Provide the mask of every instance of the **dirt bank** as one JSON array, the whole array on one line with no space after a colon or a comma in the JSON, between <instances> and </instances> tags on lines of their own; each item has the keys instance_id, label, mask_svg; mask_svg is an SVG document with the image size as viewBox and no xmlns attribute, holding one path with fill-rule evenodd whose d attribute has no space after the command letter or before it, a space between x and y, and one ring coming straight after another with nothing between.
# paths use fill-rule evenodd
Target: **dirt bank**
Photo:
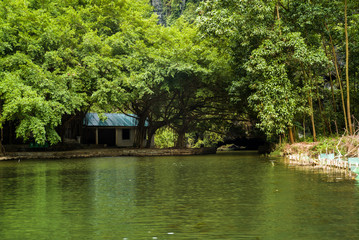
<instances>
[{"instance_id":1,"label":"dirt bank","mask_svg":"<svg viewBox=\"0 0 359 240\"><path fill-rule=\"evenodd\" d=\"M216 153L216 149L214 148L183 149L140 149L118 148L97 148L95 149L83 149L67 151L41 151L37 152L33 151L29 152L7 152L6 156L0 157L0 160L28 159L55 159L78 158L101 157L135 156L169 156L192 155L211 154Z\"/></svg>"},{"instance_id":2,"label":"dirt bank","mask_svg":"<svg viewBox=\"0 0 359 240\"><path fill-rule=\"evenodd\" d=\"M318 142L313 142L309 143L305 142L299 142L301 143L287 144L285 145L282 150L282 155L286 156L296 154L305 153L308 155L312 156L317 155L317 152L313 150L315 149L315 148L318 144Z\"/></svg>"}]
</instances>

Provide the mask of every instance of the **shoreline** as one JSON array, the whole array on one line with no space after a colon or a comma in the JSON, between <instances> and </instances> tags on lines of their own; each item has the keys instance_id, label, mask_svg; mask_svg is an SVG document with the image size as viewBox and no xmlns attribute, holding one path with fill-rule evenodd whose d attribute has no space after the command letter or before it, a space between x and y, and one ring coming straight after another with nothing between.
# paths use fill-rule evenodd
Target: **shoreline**
<instances>
[{"instance_id":1,"label":"shoreline","mask_svg":"<svg viewBox=\"0 0 359 240\"><path fill-rule=\"evenodd\" d=\"M316 165L317 166L299 164L288 159L289 158L284 158L284 163L288 168L292 168L301 171L307 171L318 174L324 174L327 181L332 182L337 182L343 180L357 180L356 178L356 174L351 171L347 169L332 167L327 167Z\"/></svg>"},{"instance_id":2,"label":"shoreline","mask_svg":"<svg viewBox=\"0 0 359 240\"><path fill-rule=\"evenodd\" d=\"M168 148L164 149L146 148L141 149L131 148L98 148L94 149L83 149L63 151L40 151L18 152L7 152L5 156L0 156L0 161L12 160L35 159L61 159L80 158L103 157L110 157L133 156L143 157L150 156L180 156L201 155L212 154L216 153L216 148L200 148L176 149Z\"/></svg>"},{"instance_id":3,"label":"shoreline","mask_svg":"<svg viewBox=\"0 0 359 240\"><path fill-rule=\"evenodd\" d=\"M333 170L342 172L351 177L356 177L359 181L358 169L359 165L359 159L358 157L343 155L338 149L338 144L337 147L337 151L326 148L324 153L318 152L318 149L314 149L319 143L306 143L303 142L294 144L291 145L287 144L284 148L284 150L281 155L285 158L286 165L297 166L302 166L314 169Z\"/></svg>"}]
</instances>

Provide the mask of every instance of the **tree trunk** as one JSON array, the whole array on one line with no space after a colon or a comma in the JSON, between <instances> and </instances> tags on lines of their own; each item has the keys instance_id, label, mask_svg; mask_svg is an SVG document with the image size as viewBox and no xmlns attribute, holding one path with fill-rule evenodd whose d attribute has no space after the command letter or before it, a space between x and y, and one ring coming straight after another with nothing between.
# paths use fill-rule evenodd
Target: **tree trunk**
<instances>
[{"instance_id":1,"label":"tree trunk","mask_svg":"<svg viewBox=\"0 0 359 240\"><path fill-rule=\"evenodd\" d=\"M309 81L306 76L307 76L306 70L305 72L303 65L302 68L302 70L304 75L303 75L306 82L308 82L308 86L309 85L312 87L309 89L308 96L308 102L310 109L310 114L312 126L312 129L313 141L316 141L316 134L314 118L314 113L312 97L312 92L311 90L313 86L312 80L310 76L308 76L309 78Z\"/></svg>"},{"instance_id":2,"label":"tree trunk","mask_svg":"<svg viewBox=\"0 0 359 240\"><path fill-rule=\"evenodd\" d=\"M344 96L341 79L338 66L338 62L336 53L332 37L331 38L331 34L329 34L330 41L333 54L333 62L335 67L337 79L337 82L339 86L341 95L341 99L342 103L343 111L345 126L346 131L348 131L348 127L346 110ZM327 25L325 25L328 32L329 32Z\"/></svg>"},{"instance_id":3,"label":"tree trunk","mask_svg":"<svg viewBox=\"0 0 359 240\"><path fill-rule=\"evenodd\" d=\"M310 112L311 112L310 114L312 126L312 129L313 141L317 142L316 137L315 123L314 121L314 112L313 108L312 97L310 96L310 92L308 95L308 100L310 108Z\"/></svg>"},{"instance_id":4,"label":"tree trunk","mask_svg":"<svg viewBox=\"0 0 359 240\"><path fill-rule=\"evenodd\" d=\"M0 155L5 155L5 153L4 148L2 143L3 141L3 127L1 124L0 133ZM2 102L0 102L0 114L2 114Z\"/></svg>"},{"instance_id":5,"label":"tree trunk","mask_svg":"<svg viewBox=\"0 0 359 240\"><path fill-rule=\"evenodd\" d=\"M2 143L3 141L3 128L1 128L0 131L1 136L0 137L0 155L5 155L5 150Z\"/></svg>"},{"instance_id":6,"label":"tree trunk","mask_svg":"<svg viewBox=\"0 0 359 240\"><path fill-rule=\"evenodd\" d=\"M178 130L178 136L176 144L176 148L186 148L185 137L186 130L185 132L182 128L179 132Z\"/></svg>"},{"instance_id":7,"label":"tree trunk","mask_svg":"<svg viewBox=\"0 0 359 240\"><path fill-rule=\"evenodd\" d=\"M4 156L5 154L4 148L2 144L2 142L0 139L0 156Z\"/></svg>"},{"instance_id":8,"label":"tree trunk","mask_svg":"<svg viewBox=\"0 0 359 240\"><path fill-rule=\"evenodd\" d=\"M280 35L282 35L281 28L280 16L279 9L279 0L276 5L276 11L278 23L279 31Z\"/></svg>"},{"instance_id":9,"label":"tree trunk","mask_svg":"<svg viewBox=\"0 0 359 240\"><path fill-rule=\"evenodd\" d=\"M146 123L146 118L142 116L137 116L139 117L138 122L138 124L136 128L134 142L133 146L136 148L142 148L143 146L144 139L146 132L145 121Z\"/></svg>"},{"instance_id":10,"label":"tree trunk","mask_svg":"<svg viewBox=\"0 0 359 240\"><path fill-rule=\"evenodd\" d=\"M339 135L338 126L337 125L337 121L335 119L334 122L336 130L336 134Z\"/></svg>"},{"instance_id":11,"label":"tree trunk","mask_svg":"<svg viewBox=\"0 0 359 240\"><path fill-rule=\"evenodd\" d=\"M155 133L159 127L149 127L147 130L147 139L146 143L145 148L151 148L151 142L153 137Z\"/></svg>"},{"instance_id":12,"label":"tree trunk","mask_svg":"<svg viewBox=\"0 0 359 240\"><path fill-rule=\"evenodd\" d=\"M350 95L349 76L349 47L348 32L347 13L347 0L345 0L345 28L346 46L346 81L347 105L347 114L349 130L349 134L352 135L353 135L352 124L351 120L350 105Z\"/></svg>"},{"instance_id":13,"label":"tree trunk","mask_svg":"<svg viewBox=\"0 0 359 240\"><path fill-rule=\"evenodd\" d=\"M8 130L9 136L9 142L7 143L11 144L14 144L15 140L14 133L14 129L13 122L11 121L7 122L9 123L9 132Z\"/></svg>"},{"instance_id":14,"label":"tree trunk","mask_svg":"<svg viewBox=\"0 0 359 240\"><path fill-rule=\"evenodd\" d=\"M290 144L294 144L294 141L293 128L290 127L289 130L289 138Z\"/></svg>"},{"instance_id":15,"label":"tree trunk","mask_svg":"<svg viewBox=\"0 0 359 240\"><path fill-rule=\"evenodd\" d=\"M332 99L332 103L334 112L336 112L336 105L334 91L333 80L331 75L329 71L330 76L329 74L331 89Z\"/></svg>"},{"instance_id":16,"label":"tree trunk","mask_svg":"<svg viewBox=\"0 0 359 240\"><path fill-rule=\"evenodd\" d=\"M336 104L334 92L334 86L331 72L329 63L327 67L328 69L328 74L330 81L331 91L332 99L332 103L334 112L338 111L336 109ZM324 37L322 37L323 47L324 48L326 57L329 59L329 55L326 47Z\"/></svg>"},{"instance_id":17,"label":"tree trunk","mask_svg":"<svg viewBox=\"0 0 359 240\"><path fill-rule=\"evenodd\" d=\"M150 148L151 146L151 141L153 137L158 129L167 125L166 121L157 121L153 122L149 120L149 125L147 129L147 139L146 143L145 148Z\"/></svg>"},{"instance_id":18,"label":"tree trunk","mask_svg":"<svg viewBox=\"0 0 359 240\"><path fill-rule=\"evenodd\" d=\"M320 114L323 120L325 125L328 129L329 133L332 134L332 131L330 125L326 116L323 112L324 112L323 106L319 95L319 90L318 85L316 85L317 97L317 99L318 101ZM324 127L324 133L326 136L326 132Z\"/></svg>"},{"instance_id":19,"label":"tree trunk","mask_svg":"<svg viewBox=\"0 0 359 240\"><path fill-rule=\"evenodd\" d=\"M305 142L306 134L306 130L305 119L305 115L303 118L303 136Z\"/></svg>"},{"instance_id":20,"label":"tree trunk","mask_svg":"<svg viewBox=\"0 0 359 240\"><path fill-rule=\"evenodd\" d=\"M155 132L151 131L148 131L146 144L145 147L146 148L151 148L151 144L153 136L154 136Z\"/></svg>"}]
</instances>

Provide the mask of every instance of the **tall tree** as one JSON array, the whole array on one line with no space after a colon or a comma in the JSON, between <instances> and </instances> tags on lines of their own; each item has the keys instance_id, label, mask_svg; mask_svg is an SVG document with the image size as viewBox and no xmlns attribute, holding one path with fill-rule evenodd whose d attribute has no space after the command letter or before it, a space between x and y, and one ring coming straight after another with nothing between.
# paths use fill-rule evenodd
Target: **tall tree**
<instances>
[{"instance_id":1,"label":"tall tree","mask_svg":"<svg viewBox=\"0 0 359 240\"><path fill-rule=\"evenodd\" d=\"M349 134L352 135L353 134L351 117L350 104L350 93L349 74L349 45L348 30L348 26L347 7L347 0L345 0L345 34L346 58L346 86L347 92L346 90L347 96L347 113L349 130Z\"/></svg>"}]
</instances>

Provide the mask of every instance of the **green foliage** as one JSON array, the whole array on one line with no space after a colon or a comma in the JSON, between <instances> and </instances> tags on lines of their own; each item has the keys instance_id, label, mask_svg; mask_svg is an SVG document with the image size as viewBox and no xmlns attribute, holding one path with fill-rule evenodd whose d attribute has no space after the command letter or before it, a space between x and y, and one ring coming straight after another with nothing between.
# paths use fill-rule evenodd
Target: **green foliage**
<instances>
[{"instance_id":1,"label":"green foliage","mask_svg":"<svg viewBox=\"0 0 359 240\"><path fill-rule=\"evenodd\" d=\"M176 23L177 19L181 17L185 18L187 22L191 22L195 21L195 20L198 15L196 10L200 2L204 1L202 0L159 0L161 6L162 4L163 8L157 10L162 11L160 14L163 14L165 19L164 20L164 25L168 25L170 26Z\"/></svg>"},{"instance_id":2,"label":"green foliage","mask_svg":"<svg viewBox=\"0 0 359 240\"><path fill-rule=\"evenodd\" d=\"M123 73L123 60L113 51L112 42L113 36L120 36L120 32L124 33L127 29L121 29L121 24L125 26L135 18L135 23L131 24L134 28L148 22L155 26L155 19L149 14L151 10L146 1L127 2L123 1L95 1L81 3L77 1L2 1L0 5L0 68L2 73L0 85L0 126L9 121L17 122L16 134L25 140L32 139L41 144L48 140L52 145L61 139L54 129L61 124L62 116L73 114L77 111L85 111L92 107L100 109L113 110L112 106L120 106L128 97L124 94ZM117 41L118 45L124 46L130 49L132 44L131 39L120 37Z\"/></svg>"},{"instance_id":3,"label":"green foliage","mask_svg":"<svg viewBox=\"0 0 359 240\"><path fill-rule=\"evenodd\" d=\"M270 39L264 40L262 44L252 52L250 59L246 64L247 75L248 82L244 80L253 93L248 98L249 104L258 114L258 118L261 122L257 125L268 135L285 133L286 129L293 126L296 114L301 114L308 110L305 109L307 91L311 88L310 82L305 81L305 76L303 76L304 66L319 65L324 65L327 61L323 51L317 50L310 50L299 33L290 33L273 35Z\"/></svg>"},{"instance_id":4,"label":"green foliage","mask_svg":"<svg viewBox=\"0 0 359 240\"><path fill-rule=\"evenodd\" d=\"M200 16L197 21L205 37L215 37L222 47L227 49L231 57L230 64L237 76L233 81L230 89L231 99L235 104L246 106L241 110L247 113L268 136L286 134L288 127L294 126L296 122L302 122L303 117L313 115L313 124L320 130L320 134L330 134L335 126L339 126L339 132L344 127L343 115L338 113L343 111L340 96L339 83L335 81L332 48L330 38L334 43L334 47L340 59L344 57L344 38L343 17L344 3L339 1L234 1L221 0L217 1L208 1L201 4L199 10ZM349 18L353 19L349 27L349 32L357 26L354 19L359 5L351 2L349 6L350 11ZM350 48L351 54L357 50L354 39ZM358 65L352 64L350 68L353 77ZM352 98L356 99L357 94L351 94ZM344 68L338 70L344 73ZM344 65L340 61L338 66Z\"/></svg>"},{"instance_id":5,"label":"green foliage","mask_svg":"<svg viewBox=\"0 0 359 240\"><path fill-rule=\"evenodd\" d=\"M167 127L165 127L157 130L156 133L154 141L155 141L155 146L159 148L170 148L175 146L175 141L177 137L175 132L171 128Z\"/></svg>"},{"instance_id":6,"label":"green foliage","mask_svg":"<svg viewBox=\"0 0 359 240\"><path fill-rule=\"evenodd\" d=\"M63 123L64 117L93 110L100 112L114 112L123 111L137 114L142 125L148 120L151 133L159 129L158 147L175 142L177 146L185 146L186 134L192 146L209 146L221 140L229 125L235 125L241 119L254 124L269 137L284 135L290 127L305 130L299 123L313 115L313 123L323 135L329 135L334 125L341 131L345 122L342 115L341 92L333 62L333 46L338 59L339 72L344 73L343 61L345 54L343 15L343 3L339 1L274 1L252 0L184 1L180 0L162 1L167 17L167 27L157 24L158 20L147 0L128 1L122 0L70 1L8 0L0 2L0 127L10 121L15 124L17 137L42 143L48 141L53 144L61 140L55 130ZM359 112L357 91L359 49L357 45L359 28L358 4L352 1L349 5L350 63L350 90L354 117ZM177 133L170 135L169 127Z\"/></svg>"},{"instance_id":7,"label":"green foliage","mask_svg":"<svg viewBox=\"0 0 359 240\"><path fill-rule=\"evenodd\" d=\"M198 136L198 134L193 134L195 133L189 134L188 135L188 142L189 146L194 148L209 147L216 147L219 142L223 142L224 138L224 134L217 133L217 132L206 131L202 134L201 135L203 136Z\"/></svg>"},{"instance_id":8,"label":"green foliage","mask_svg":"<svg viewBox=\"0 0 359 240\"><path fill-rule=\"evenodd\" d=\"M329 153L333 153L331 152L336 151L336 147L338 143L339 138L322 138L318 143L318 144L314 146L311 150L313 153L314 154Z\"/></svg>"}]
</instances>

